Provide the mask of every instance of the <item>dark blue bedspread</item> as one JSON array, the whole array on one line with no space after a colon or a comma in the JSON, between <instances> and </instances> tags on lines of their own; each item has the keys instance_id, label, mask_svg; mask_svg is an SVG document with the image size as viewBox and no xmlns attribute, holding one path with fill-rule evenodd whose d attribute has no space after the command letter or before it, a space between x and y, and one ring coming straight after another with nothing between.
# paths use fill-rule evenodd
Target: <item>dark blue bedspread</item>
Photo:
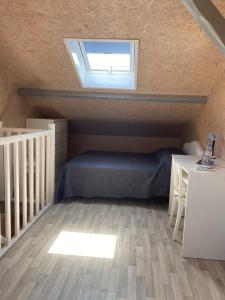
<instances>
[{"instance_id":1,"label":"dark blue bedspread","mask_svg":"<svg viewBox=\"0 0 225 300\"><path fill-rule=\"evenodd\" d=\"M74 197L99 197L122 198L139 198L146 199L154 196L169 196L169 191L172 154L183 154L181 150L174 148L161 149L150 154L136 153L111 152L101 151L88 151L76 157L67 163L61 172L60 177L56 186L56 201Z\"/></svg>"}]
</instances>

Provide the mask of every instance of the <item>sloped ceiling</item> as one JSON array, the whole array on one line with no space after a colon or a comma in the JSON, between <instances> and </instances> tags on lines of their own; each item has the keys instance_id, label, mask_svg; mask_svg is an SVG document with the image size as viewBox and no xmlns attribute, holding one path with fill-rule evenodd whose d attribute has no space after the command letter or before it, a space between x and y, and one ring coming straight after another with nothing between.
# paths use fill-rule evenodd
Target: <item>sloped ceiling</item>
<instances>
[{"instance_id":1,"label":"sloped ceiling","mask_svg":"<svg viewBox=\"0 0 225 300\"><path fill-rule=\"evenodd\" d=\"M80 86L63 42L64 37L85 38L140 39L138 74L138 93L193 94L202 95L208 95L212 87L219 77L225 65L224 59L179 0L111 0L93 0L39 1L17 0L17 1L0 1L0 61L2 70L11 73L18 87L82 90ZM86 122L91 121L101 124L105 122L112 123L120 117L120 122L151 124L171 124L171 134L175 134L174 125L178 126L187 122L201 109L201 105L173 105L171 110L166 104L131 103L121 104L110 101L104 103L97 100L87 101L75 101L66 99L34 98L24 99L30 106L35 107L47 117L57 115L67 118L75 123L82 119ZM161 127L161 134L170 134ZM215 0L219 6L223 0ZM93 131L98 132L100 127Z\"/></svg>"},{"instance_id":2,"label":"sloped ceiling","mask_svg":"<svg viewBox=\"0 0 225 300\"><path fill-rule=\"evenodd\" d=\"M223 0L212 0L213 3L224 17L225 19L225 1Z\"/></svg>"},{"instance_id":3,"label":"sloped ceiling","mask_svg":"<svg viewBox=\"0 0 225 300\"><path fill-rule=\"evenodd\" d=\"M186 123L195 116L198 111L202 108L202 104L160 104L141 102L139 103L132 101L102 100L97 101L80 99L82 100L63 98L41 98L35 97L31 100L27 99L28 103L32 102L32 107L37 108L43 117L55 117L62 118L66 115L70 122L70 133L91 134L133 136L156 136L179 137Z\"/></svg>"}]
</instances>

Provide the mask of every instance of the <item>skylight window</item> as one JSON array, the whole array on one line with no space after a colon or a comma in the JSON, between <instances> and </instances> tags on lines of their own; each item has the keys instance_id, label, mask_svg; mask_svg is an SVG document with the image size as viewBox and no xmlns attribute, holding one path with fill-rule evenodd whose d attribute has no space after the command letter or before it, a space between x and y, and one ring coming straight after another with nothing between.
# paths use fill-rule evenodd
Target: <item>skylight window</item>
<instances>
[{"instance_id":1,"label":"skylight window","mask_svg":"<svg viewBox=\"0 0 225 300\"><path fill-rule=\"evenodd\" d=\"M131 69L130 42L122 42L118 43L114 42L92 42L83 42L85 51L87 56L89 66L91 71L105 71L109 72L120 71L126 71L130 73Z\"/></svg>"},{"instance_id":2,"label":"skylight window","mask_svg":"<svg viewBox=\"0 0 225 300\"><path fill-rule=\"evenodd\" d=\"M138 41L122 40L86 40L64 39L66 46L79 77L82 86L88 88L130 89L136 89L137 60Z\"/></svg>"}]
</instances>

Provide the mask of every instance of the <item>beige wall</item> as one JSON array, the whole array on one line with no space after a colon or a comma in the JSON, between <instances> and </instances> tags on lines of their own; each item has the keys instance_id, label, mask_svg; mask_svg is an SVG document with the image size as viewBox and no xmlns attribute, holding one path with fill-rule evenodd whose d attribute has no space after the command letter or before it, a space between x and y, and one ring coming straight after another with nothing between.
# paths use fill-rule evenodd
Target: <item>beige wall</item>
<instances>
[{"instance_id":1,"label":"beige wall","mask_svg":"<svg viewBox=\"0 0 225 300\"><path fill-rule=\"evenodd\" d=\"M189 125L186 129L183 135L183 140L185 141L198 140L205 147L207 143L207 136L208 132L216 132L217 136L217 144L216 146L217 156L225 158L225 97L225 71L219 80L216 84L210 94L207 105L203 107L201 111L194 119Z\"/></svg>"},{"instance_id":2,"label":"beige wall","mask_svg":"<svg viewBox=\"0 0 225 300\"><path fill-rule=\"evenodd\" d=\"M28 116L39 116L37 115L39 114L35 113L34 109L28 107L24 102L22 98L18 97L16 92L17 90L16 84L14 83L12 79L6 71L2 70L1 69L0 76L0 121L3 121L3 125L9 127L24 127L25 125L25 117Z\"/></svg>"},{"instance_id":3,"label":"beige wall","mask_svg":"<svg viewBox=\"0 0 225 300\"><path fill-rule=\"evenodd\" d=\"M25 97L24 100L28 106L37 110L43 118L65 118L69 120L69 156L71 157L86 150L102 150L144 152L149 152L161 147L180 146L180 137L186 125L191 120L200 112L205 104L181 104L153 103L141 101L127 101L82 99L59 98L39 97Z\"/></svg>"},{"instance_id":4,"label":"beige wall","mask_svg":"<svg viewBox=\"0 0 225 300\"><path fill-rule=\"evenodd\" d=\"M21 106L24 106L21 104L20 106L20 101L15 94L15 90L11 84L9 82L6 77L1 74L0 77L0 120L3 121L4 125L9 126L19 126L23 122L21 117L23 114L22 110L23 110Z\"/></svg>"},{"instance_id":5,"label":"beige wall","mask_svg":"<svg viewBox=\"0 0 225 300\"><path fill-rule=\"evenodd\" d=\"M93 1L85 0L81 1L75 0L61 1L39 1L0 1L1 23L0 56L1 63L0 76L0 117L7 126L23 126L26 116L60 117L69 119L74 124L69 134L87 134L82 137L77 137L75 147L71 146L71 152L90 147L100 149L105 148L138 151L148 151L158 146L159 141L167 144L168 140L161 137L181 137L184 128L201 110L205 111L202 105L192 104L166 104L107 101L97 101L81 99L66 99L30 98L23 101L16 96L16 87L37 88L82 90L63 41L64 37L84 38L139 39L138 80L137 93L187 94L208 95L215 82L219 77L225 65L224 57L214 46L210 40L187 10L180 0L145 0L141 1L133 0L123 0L107 1L99 0ZM194 125L194 135L200 135L203 141L208 129ZM123 134L129 136L133 134L134 130L136 135L153 137L160 136L157 140L153 138L115 137ZM224 0L213 0L220 4ZM224 12L223 5L218 7ZM13 80L9 78L8 73L12 75Z\"/></svg>"},{"instance_id":6,"label":"beige wall","mask_svg":"<svg viewBox=\"0 0 225 300\"><path fill-rule=\"evenodd\" d=\"M178 138L148 137L129 137L113 136L91 135L76 135L71 134L69 137L69 158L70 158L84 151L89 150L103 150L110 151L133 152L143 152L147 153L163 147L180 147L180 141Z\"/></svg>"}]
</instances>

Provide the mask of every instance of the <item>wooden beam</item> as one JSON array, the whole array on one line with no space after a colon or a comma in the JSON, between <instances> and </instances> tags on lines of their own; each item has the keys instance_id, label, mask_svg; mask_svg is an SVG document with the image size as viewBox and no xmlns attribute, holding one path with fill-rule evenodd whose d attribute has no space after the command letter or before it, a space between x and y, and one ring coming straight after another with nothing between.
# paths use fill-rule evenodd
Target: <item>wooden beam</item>
<instances>
[{"instance_id":1,"label":"wooden beam","mask_svg":"<svg viewBox=\"0 0 225 300\"><path fill-rule=\"evenodd\" d=\"M154 94L144 94L126 93L94 92L88 92L68 90L57 90L41 89L23 88L19 88L17 92L19 96L28 97L26 96L33 97L56 97L67 98L84 99L107 100L130 101L141 101L163 103L184 103L203 104L207 103L207 96L191 95L176 95Z\"/></svg>"},{"instance_id":2,"label":"wooden beam","mask_svg":"<svg viewBox=\"0 0 225 300\"><path fill-rule=\"evenodd\" d=\"M186 7L201 26L213 42L221 51L225 56L225 20L223 16L212 2L211 0L181 0L181 1Z\"/></svg>"}]
</instances>

